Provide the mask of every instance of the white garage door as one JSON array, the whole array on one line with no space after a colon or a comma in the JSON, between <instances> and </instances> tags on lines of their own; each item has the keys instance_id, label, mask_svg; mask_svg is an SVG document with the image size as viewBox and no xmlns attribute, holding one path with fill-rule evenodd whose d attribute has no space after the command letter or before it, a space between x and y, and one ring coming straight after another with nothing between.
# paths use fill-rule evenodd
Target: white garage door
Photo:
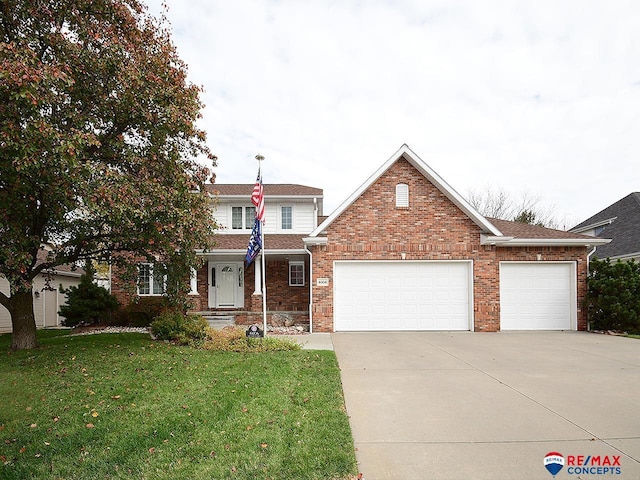
<instances>
[{"instance_id":1,"label":"white garage door","mask_svg":"<svg viewBox=\"0 0 640 480\"><path fill-rule=\"evenodd\" d=\"M334 327L336 331L440 330L470 330L471 307L471 263L466 261L460 262L439 261L427 262L393 261L340 261L334 263Z\"/></svg>"},{"instance_id":2,"label":"white garage door","mask_svg":"<svg viewBox=\"0 0 640 480\"><path fill-rule=\"evenodd\" d=\"M501 330L567 330L576 329L576 306L575 267L573 263L514 263L502 262L500 266L500 303L501 313L500 318Z\"/></svg>"}]
</instances>

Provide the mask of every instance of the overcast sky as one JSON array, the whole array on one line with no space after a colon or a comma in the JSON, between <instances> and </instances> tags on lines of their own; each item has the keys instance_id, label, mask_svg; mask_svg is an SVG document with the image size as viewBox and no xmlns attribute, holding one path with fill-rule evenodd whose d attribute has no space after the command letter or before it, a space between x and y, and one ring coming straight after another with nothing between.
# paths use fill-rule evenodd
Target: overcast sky
<instances>
[{"instance_id":1,"label":"overcast sky","mask_svg":"<svg viewBox=\"0 0 640 480\"><path fill-rule=\"evenodd\" d=\"M339 205L405 142L460 194L467 197L470 190L503 189L516 197L526 191L573 226L640 187L640 2L611 0L515 0L511 1L393 0L166 0L174 40L181 58L189 65L189 79L205 88L202 127L207 131L209 148L220 158L215 171L219 183L254 183L257 170L256 153L264 155L264 183L298 183L324 189L326 215ZM147 0L152 14L160 13L160 0Z\"/></svg>"}]
</instances>

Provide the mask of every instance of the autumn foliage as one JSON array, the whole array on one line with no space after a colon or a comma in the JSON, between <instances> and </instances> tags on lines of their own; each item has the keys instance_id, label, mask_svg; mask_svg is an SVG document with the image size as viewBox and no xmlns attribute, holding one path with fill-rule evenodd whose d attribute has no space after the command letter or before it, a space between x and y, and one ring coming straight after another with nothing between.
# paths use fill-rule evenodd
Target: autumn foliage
<instances>
[{"instance_id":1,"label":"autumn foliage","mask_svg":"<svg viewBox=\"0 0 640 480\"><path fill-rule=\"evenodd\" d=\"M14 349L35 347L36 342L31 289L34 278L61 265L91 259L119 261L132 272L136 265L126 260L135 257L172 262L175 276L188 278L189 268L196 263L195 250L207 247L215 226L203 186L210 173L202 164L216 161L205 143L205 133L196 126L201 111L200 88L187 82L186 66L178 56L164 21L149 17L142 2L135 0L62 0L57 2L9 0L0 2L0 190L0 275L10 282L10 294L0 293L0 302L12 315Z\"/></svg>"}]
</instances>

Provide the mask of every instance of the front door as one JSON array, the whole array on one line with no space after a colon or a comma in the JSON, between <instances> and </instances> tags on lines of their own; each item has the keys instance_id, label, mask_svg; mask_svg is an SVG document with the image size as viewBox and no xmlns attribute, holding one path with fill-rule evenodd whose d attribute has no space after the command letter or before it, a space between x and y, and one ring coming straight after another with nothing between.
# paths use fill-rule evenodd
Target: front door
<instances>
[{"instance_id":1,"label":"front door","mask_svg":"<svg viewBox=\"0 0 640 480\"><path fill-rule=\"evenodd\" d=\"M243 306L243 271L242 264L230 263L219 263L209 262L209 308L235 308Z\"/></svg>"}]
</instances>

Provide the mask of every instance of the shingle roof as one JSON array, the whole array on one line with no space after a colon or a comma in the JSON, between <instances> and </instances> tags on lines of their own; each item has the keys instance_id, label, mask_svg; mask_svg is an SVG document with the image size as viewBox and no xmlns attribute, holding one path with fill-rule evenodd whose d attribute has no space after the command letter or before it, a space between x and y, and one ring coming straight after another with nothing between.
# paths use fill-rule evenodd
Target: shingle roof
<instances>
[{"instance_id":1,"label":"shingle roof","mask_svg":"<svg viewBox=\"0 0 640 480\"><path fill-rule=\"evenodd\" d=\"M265 246L267 251L272 250L302 250L304 246L301 235L273 234L265 235ZM217 250L246 250L248 245L250 234L221 234L215 235L214 240L216 244L214 248Z\"/></svg>"},{"instance_id":2,"label":"shingle roof","mask_svg":"<svg viewBox=\"0 0 640 480\"><path fill-rule=\"evenodd\" d=\"M634 192L623 198L589 218L572 228L572 231L613 218L616 218L612 223L604 226L604 230L597 237L613 239L609 244L598 247L595 254L598 258L617 257L633 254L640 252L640 192Z\"/></svg>"},{"instance_id":3,"label":"shingle roof","mask_svg":"<svg viewBox=\"0 0 640 480\"><path fill-rule=\"evenodd\" d=\"M552 229L524 223L492 218L487 219L498 228L503 235L516 238L529 239L585 239L594 238L585 235L559 230Z\"/></svg>"},{"instance_id":4,"label":"shingle roof","mask_svg":"<svg viewBox=\"0 0 640 480\"><path fill-rule=\"evenodd\" d=\"M318 188L295 184L264 184L264 192L265 196L323 196L323 190ZM245 195L249 197L253 190L254 184L212 184L205 187L207 191L214 194L223 196L227 195L232 196L236 196Z\"/></svg>"}]
</instances>

